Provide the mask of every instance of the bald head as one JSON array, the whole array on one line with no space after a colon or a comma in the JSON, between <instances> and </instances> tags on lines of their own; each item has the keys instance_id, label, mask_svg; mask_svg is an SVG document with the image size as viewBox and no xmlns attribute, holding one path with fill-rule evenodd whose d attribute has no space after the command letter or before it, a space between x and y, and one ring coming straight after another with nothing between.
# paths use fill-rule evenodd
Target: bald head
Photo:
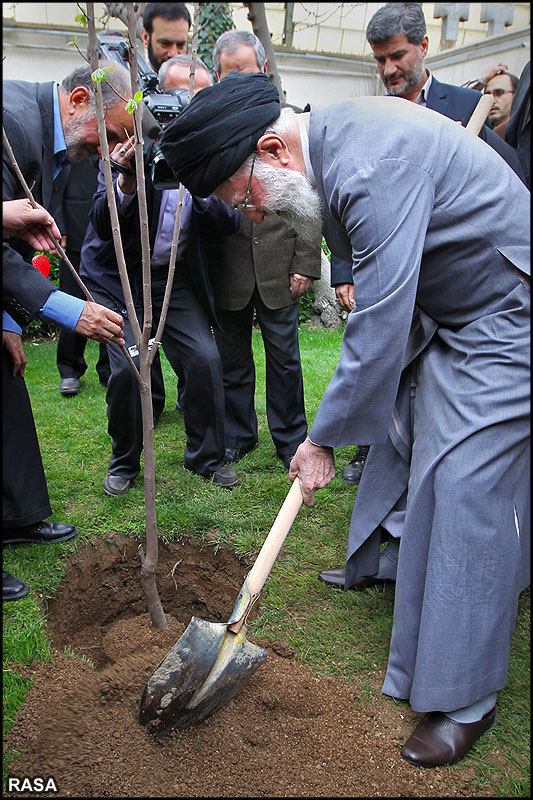
<instances>
[{"instance_id":1,"label":"bald head","mask_svg":"<svg viewBox=\"0 0 533 800\"><path fill-rule=\"evenodd\" d=\"M158 74L158 79L159 85L163 92L167 92L172 89L189 89L189 83L192 59L191 55L180 54L164 62L161 67ZM202 89L212 85L213 81L211 76L207 67L201 59L195 58L194 94Z\"/></svg>"}]
</instances>

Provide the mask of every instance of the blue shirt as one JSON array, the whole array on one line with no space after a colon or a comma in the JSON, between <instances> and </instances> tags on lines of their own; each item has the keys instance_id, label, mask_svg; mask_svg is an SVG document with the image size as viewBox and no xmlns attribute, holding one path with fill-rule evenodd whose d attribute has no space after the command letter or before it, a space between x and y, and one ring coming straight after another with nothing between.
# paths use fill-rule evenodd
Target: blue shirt
<instances>
[{"instance_id":1,"label":"blue shirt","mask_svg":"<svg viewBox=\"0 0 533 800\"><path fill-rule=\"evenodd\" d=\"M39 311L39 315L42 320L56 323L73 331L77 324L80 316L85 305L85 301L67 294L56 289L48 298L44 305ZM54 84L53 91L54 146L54 180L57 176L66 160L66 145L61 118L58 93L58 84ZM22 330L18 324L5 312L3 312L3 330L20 334Z\"/></svg>"},{"instance_id":2,"label":"blue shirt","mask_svg":"<svg viewBox=\"0 0 533 800\"><path fill-rule=\"evenodd\" d=\"M72 296L59 290L56 290L52 292L43 306L39 311L39 316L43 321L55 323L72 331L74 331L83 310L86 301ZM3 315L3 330L21 334L22 329L4 310Z\"/></svg>"},{"instance_id":3,"label":"blue shirt","mask_svg":"<svg viewBox=\"0 0 533 800\"><path fill-rule=\"evenodd\" d=\"M179 189L169 189L162 192L161 204L151 263L155 266L169 264L170 256L178 198ZM184 257L188 238L192 201L191 193L185 188L184 192L179 236L176 254L176 261L181 261Z\"/></svg>"},{"instance_id":4,"label":"blue shirt","mask_svg":"<svg viewBox=\"0 0 533 800\"><path fill-rule=\"evenodd\" d=\"M157 228L151 260L151 266L164 266L169 264L179 189L162 190L162 195ZM185 188L183 198L182 213L180 223L180 230L176 254L176 262L184 258L188 237L192 207L192 197L189 191ZM124 195L117 182L116 189L119 209L124 212L131 203L136 194Z\"/></svg>"},{"instance_id":5,"label":"blue shirt","mask_svg":"<svg viewBox=\"0 0 533 800\"><path fill-rule=\"evenodd\" d=\"M58 94L58 84L54 84L53 91L53 107L54 129L54 181L60 171L63 165L67 160L66 153L66 144L62 124Z\"/></svg>"}]
</instances>

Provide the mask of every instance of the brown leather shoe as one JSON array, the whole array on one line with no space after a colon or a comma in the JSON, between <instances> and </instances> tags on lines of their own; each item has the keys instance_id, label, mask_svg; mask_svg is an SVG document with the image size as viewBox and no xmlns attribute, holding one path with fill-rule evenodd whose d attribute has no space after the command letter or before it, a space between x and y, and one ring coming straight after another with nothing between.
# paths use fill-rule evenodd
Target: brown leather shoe
<instances>
[{"instance_id":1,"label":"brown leather shoe","mask_svg":"<svg viewBox=\"0 0 533 800\"><path fill-rule=\"evenodd\" d=\"M470 723L462 723L454 721L441 712L431 712L425 715L419 723L400 751L402 757L414 765L425 767L435 767L455 763L465 757L480 736L491 727L495 718L495 707L479 721Z\"/></svg>"},{"instance_id":2,"label":"brown leather shoe","mask_svg":"<svg viewBox=\"0 0 533 800\"><path fill-rule=\"evenodd\" d=\"M339 569L325 570L319 573L319 579L329 585L342 589L344 589L346 568ZM362 576L355 581L349 588L351 590L363 590L375 586L387 584L393 584L396 582L391 580L378 578L374 576Z\"/></svg>"}]
</instances>

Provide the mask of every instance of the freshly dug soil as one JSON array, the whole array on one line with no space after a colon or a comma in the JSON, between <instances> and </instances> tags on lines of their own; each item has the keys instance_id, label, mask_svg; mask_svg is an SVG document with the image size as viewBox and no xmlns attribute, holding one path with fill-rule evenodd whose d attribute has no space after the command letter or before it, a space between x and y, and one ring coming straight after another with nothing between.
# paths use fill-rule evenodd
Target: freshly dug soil
<instances>
[{"instance_id":1,"label":"freshly dug soil","mask_svg":"<svg viewBox=\"0 0 533 800\"><path fill-rule=\"evenodd\" d=\"M384 697L371 706L362 701L362 685L347 685L317 675L297 661L293 648L284 642L267 643L247 637L268 648L268 658L230 703L198 726L156 740L136 721L139 699L149 675L183 632L193 614L212 622L227 620L249 565L237 559L228 548L206 547L187 539L160 548L158 587L170 630L153 630L140 593L136 544L125 536L111 535L105 540L84 546L69 560L57 597L48 607L48 629L57 652L52 663L34 662L25 674L32 673L34 685L5 741L5 748L22 753L9 773L13 776L54 777L60 797L425 797L474 796L468 786L469 770L453 768L427 770L411 766L400 757L399 750L420 716ZM363 677L379 689L383 673ZM46 796L17 791L6 796Z\"/></svg>"}]
</instances>

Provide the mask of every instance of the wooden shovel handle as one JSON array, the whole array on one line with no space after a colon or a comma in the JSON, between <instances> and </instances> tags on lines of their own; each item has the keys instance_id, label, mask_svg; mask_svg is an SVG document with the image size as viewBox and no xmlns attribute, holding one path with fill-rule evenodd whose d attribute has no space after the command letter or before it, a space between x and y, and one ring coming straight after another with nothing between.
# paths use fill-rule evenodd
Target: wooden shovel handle
<instances>
[{"instance_id":1,"label":"wooden shovel handle","mask_svg":"<svg viewBox=\"0 0 533 800\"><path fill-rule=\"evenodd\" d=\"M260 592L266 580L296 516L303 502L299 478L296 477L275 520L255 562L247 577L248 587L252 597Z\"/></svg>"},{"instance_id":2,"label":"wooden shovel handle","mask_svg":"<svg viewBox=\"0 0 533 800\"><path fill-rule=\"evenodd\" d=\"M492 94L483 94L474 110L466 127L466 129L471 131L476 135L478 135L492 107L494 100Z\"/></svg>"}]
</instances>

